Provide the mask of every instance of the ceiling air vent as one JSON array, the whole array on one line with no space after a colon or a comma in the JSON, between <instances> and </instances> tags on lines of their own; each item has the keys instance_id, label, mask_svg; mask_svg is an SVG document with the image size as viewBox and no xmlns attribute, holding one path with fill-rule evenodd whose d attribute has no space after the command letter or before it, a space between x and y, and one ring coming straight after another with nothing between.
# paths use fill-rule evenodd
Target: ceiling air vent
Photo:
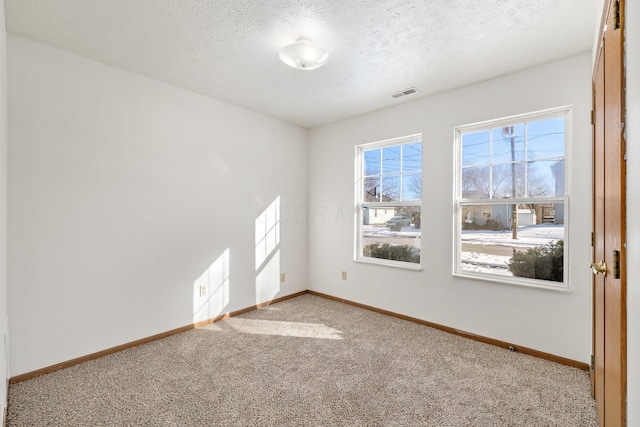
<instances>
[{"instance_id":1,"label":"ceiling air vent","mask_svg":"<svg viewBox=\"0 0 640 427\"><path fill-rule=\"evenodd\" d=\"M395 99L399 98L416 93L417 91L417 89L412 87L396 93L392 94L391 97Z\"/></svg>"}]
</instances>

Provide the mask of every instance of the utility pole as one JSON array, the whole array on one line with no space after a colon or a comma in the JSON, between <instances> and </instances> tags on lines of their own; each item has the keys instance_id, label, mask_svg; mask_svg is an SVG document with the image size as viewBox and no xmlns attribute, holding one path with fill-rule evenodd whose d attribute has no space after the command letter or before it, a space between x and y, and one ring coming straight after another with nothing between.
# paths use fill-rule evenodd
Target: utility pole
<instances>
[{"instance_id":1,"label":"utility pole","mask_svg":"<svg viewBox=\"0 0 640 427\"><path fill-rule=\"evenodd\" d=\"M514 200L517 196L516 184L517 185L516 169L515 140L515 134L513 126L503 127L502 131L504 136L510 137L511 154L511 158L512 162L511 166L512 176L512 197ZM516 203L512 203L512 239L517 239L518 215L518 208Z\"/></svg>"}]
</instances>

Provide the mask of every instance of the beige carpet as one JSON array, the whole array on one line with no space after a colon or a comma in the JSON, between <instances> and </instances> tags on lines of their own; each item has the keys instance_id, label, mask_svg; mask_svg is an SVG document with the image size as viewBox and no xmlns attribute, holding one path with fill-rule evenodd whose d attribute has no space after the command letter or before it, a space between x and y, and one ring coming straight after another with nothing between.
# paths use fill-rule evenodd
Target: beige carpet
<instances>
[{"instance_id":1,"label":"beige carpet","mask_svg":"<svg viewBox=\"0 0 640 427\"><path fill-rule=\"evenodd\" d=\"M310 295L299 297L214 324L121 352L11 386L9 391L8 426L475 426L597 426L597 419L587 372L469 340L419 325Z\"/></svg>"}]
</instances>

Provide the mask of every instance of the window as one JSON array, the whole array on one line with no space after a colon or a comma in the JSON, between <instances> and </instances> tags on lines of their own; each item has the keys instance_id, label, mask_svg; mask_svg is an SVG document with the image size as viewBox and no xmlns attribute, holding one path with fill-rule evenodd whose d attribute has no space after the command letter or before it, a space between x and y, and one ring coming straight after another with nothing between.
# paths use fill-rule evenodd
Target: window
<instances>
[{"instance_id":1,"label":"window","mask_svg":"<svg viewBox=\"0 0 640 427\"><path fill-rule=\"evenodd\" d=\"M422 176L422 149L421 134L401 138L357 146L357 216L356 260L419 269L420 265Z\"/></svg>"},{"instance_id":2,"label":"window","mask_svg":"<svg viewBox=\"0 0 640 427\"><path fill-rule=\"evenodd\" d=\"M523 285L564 290L568 289L566 238L568 195L565 178L567 167L565 156L570 139L571 109L563 108L456 128L456 252L454 272L459 275Z\"/></svg>"}]
</instances>

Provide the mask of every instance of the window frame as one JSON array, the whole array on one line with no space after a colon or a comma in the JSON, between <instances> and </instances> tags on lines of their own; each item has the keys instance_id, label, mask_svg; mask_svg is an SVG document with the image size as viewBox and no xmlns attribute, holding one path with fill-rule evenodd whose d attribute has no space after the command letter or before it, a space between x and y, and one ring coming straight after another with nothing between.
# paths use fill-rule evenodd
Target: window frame
<instances>
[{"instance_id":1,"label":"window frame","mask_svg":"<svg viewBox=\"0 0 640 427\"><path fill-rule=\"evenodd\" d=\"M381 209L401 207L419 207L422 216L422 203L423 191L420 195L420 200L412 201L373 202L365 200L363 179L371 175L365 175L365 171L364 152L374 149L401 146L405 144L418 143L423 144L422 133L409 135L375 142L362 144L355 147L355 213L355 232L354 261L362 263L386 266L420 271L422 264L422 255L419 263L382 259L383 258L365 257L363 254L363 212L365 207L381 208ZM412 175L419 172L421 177L421 181L424 182L424 170L423 165L418 172L413 170L405 175ZM421 166L423 164L424 156L424 150L422 150L422 157ZM420 238L420 253L422 253L422 241ZM404 175L401 171L397 176Z\"/></svg>"},{"instance_id":2,"label":"window frame","mask_svg":"<svg viewBox=\"0 0 640 427\"><path fill-rule=\"evenodd\" d=\"M454 150L453 225L454 234L453 257L453 276L510 285L543 289L566 293L571 293L569 265L570 247L570 213L572 165L573 127L573 107L569 105L491 120L454 127ZM550 119L564 116L564 195L552 197L534 197L467 199L462 197L462 135L470 133L527 123L540 120ZM532 278L528 278L462 270L462 206L475 206L525 204L531 204L553 203L563 203L564 209L563 282L556 282ZM527 159L528 154L525 149L524 158L517 163L524 163L546 159Z\"/></svg>"}]
</instances>

